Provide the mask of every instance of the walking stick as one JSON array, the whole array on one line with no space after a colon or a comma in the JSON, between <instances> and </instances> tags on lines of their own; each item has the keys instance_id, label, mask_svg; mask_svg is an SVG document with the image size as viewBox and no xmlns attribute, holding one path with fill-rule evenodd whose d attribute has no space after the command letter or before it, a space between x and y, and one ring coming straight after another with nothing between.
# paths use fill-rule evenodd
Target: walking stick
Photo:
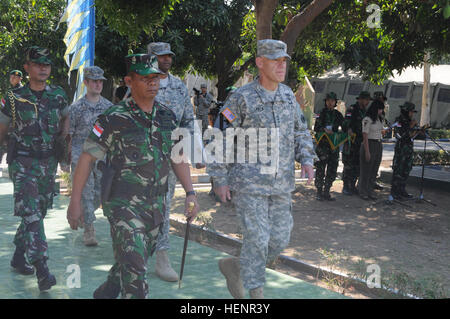
<instances>
[{"instance_id":1,"label":"walking stick","mask_svg":"<svg viewBox=\"0 0 450 319\"><path fill-rule=\"evenodd\" d=\"M190 218L187 218L186 230L185 234L183 251L181 265L179 281L179 290L181 287L182 279L185 261L186 254L188 241L189 237L189 232L191 216ZM195 204L192 202L189 203L189 207L188 209L191 213L194 208Z\"/></svg>"}]
</instances>

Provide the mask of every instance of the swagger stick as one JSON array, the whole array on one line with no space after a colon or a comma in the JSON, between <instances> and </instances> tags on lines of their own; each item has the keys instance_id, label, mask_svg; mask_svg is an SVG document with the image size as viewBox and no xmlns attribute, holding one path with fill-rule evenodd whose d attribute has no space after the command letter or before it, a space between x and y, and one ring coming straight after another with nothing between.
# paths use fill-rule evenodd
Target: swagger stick
<instances>
[{"instance_id":1,"label":"swagger stick","mask_svg":"<svg viewBox=\"0 0 450 319\"><path fill-rule=\"evenodd\" d=\"M180 273L179 282L179 290L181 287L182 279L185 261L186 254L188 241L189 237L189 232L191 217L189 217L188 219L187 217L186 229L184 241L184 244L182 258ZM191 213L194 208L195 204L192 202L189 203L189 207L188 209Z\"/></svg>"}]
</instances>

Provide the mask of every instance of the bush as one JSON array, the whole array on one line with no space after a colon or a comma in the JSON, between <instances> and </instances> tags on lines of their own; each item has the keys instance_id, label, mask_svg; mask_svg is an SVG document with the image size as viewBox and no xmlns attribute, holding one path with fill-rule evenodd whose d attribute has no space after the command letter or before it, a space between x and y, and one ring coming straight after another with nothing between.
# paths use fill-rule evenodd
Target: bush
<instances>
[{"instance_id":1,"label":"bush","mask_svg":"<svg viewBox=\"0 0 450 319\"><path fill-rule=\"evenodd\" d=\"M435 139L450 139L450 130L440 129L432 129L428 131L428 132L430 136L431 137Z\"/></svg>"},{"instance_id":2,"label":"bush","mask_svg":"<svg viewBox=\"0 0 450 319\"><path fill-rule=\"evenodd\" d=\"M431 151L426 151L425 156L425 164L428 165L432 164L437 165L450 165L450 157L448 154L441 150L436 151L430 150ZM421 151L414 151L414 154L413 165L422 165L422 160L423 152Z\"/></svg>"}]
</instances>

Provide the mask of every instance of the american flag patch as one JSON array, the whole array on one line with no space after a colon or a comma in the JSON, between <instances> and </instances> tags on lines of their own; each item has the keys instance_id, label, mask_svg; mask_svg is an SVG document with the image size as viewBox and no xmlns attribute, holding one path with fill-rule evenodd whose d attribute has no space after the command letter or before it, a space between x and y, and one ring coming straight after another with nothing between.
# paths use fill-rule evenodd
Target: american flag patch
<instances>
[{"instance_id":1,"label":"american flag patch","mask_svg":"<svg viewBox=\"0 0 450 319\"><path fill-rule=\"evenodd\" d=\"M93 131L94 134L98 137L100 137L102 134L104 130L102 127L101 128L97 122L94 126Z\"/></svg>"},{"instance_id":2,"label":"american flag patch","mask_svg":"<svg viewBox=\"0 0 450 319\"><path fill-rule=\"evenodd\" d=\"M231 111L228 107L223 111L222 112L222 113L227 120L231 123L232 122L236 119L236 117Z\"/></svg>"}]
</instances>

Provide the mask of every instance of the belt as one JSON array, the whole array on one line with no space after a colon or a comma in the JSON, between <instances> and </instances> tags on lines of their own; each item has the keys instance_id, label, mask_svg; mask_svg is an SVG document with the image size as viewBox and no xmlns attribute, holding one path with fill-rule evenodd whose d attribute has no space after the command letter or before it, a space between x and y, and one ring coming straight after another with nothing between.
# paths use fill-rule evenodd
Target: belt
<instances>
[{"instance_id":1,"label":"belt","mask_svg":"<svg viewBox=\"0 0 450 319\"><path fill-rule=\"evenodd\" d=\"M16 156L20 156L29 157L37 159L45 159L51 157L55 155L55 150L53 149L45 151L37 151L30 149L21 148L17 148L15 152L16 154Z\"/></svg>"},{"instance_id":2,"label":"belt","mask_svg":"<svg viewBox=\"0 0 450 319\"><path fill-rule=\"evenodd\" d=\"M120 181L114 181L112 186L111 193L111 197L130 198L134 196L141 196L150 200L162 195L166 194L168 190L168 184L160 186L150 185L142 187L130 188L128 183L123 183L124 185L122 186Z\"/></svg>"}]
</instances>

